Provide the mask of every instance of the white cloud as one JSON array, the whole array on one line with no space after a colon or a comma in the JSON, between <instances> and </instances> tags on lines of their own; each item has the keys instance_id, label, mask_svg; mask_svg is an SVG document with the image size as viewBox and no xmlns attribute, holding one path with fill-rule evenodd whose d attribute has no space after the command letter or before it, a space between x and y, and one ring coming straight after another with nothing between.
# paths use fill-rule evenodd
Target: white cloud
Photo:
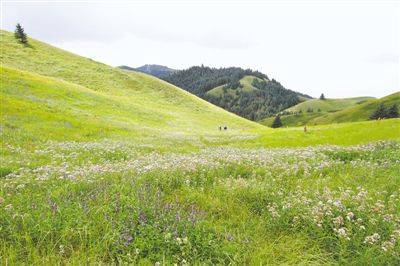
<instances>
[{"instance_id":1,"label":"white cloud","mask_svg":"<svg viewBox=\"0 0 400 266\"><path fill-rule=\"evenodd\" d=\"M400 56L397 54L379 54L368 58L369 63L370 62L380 64L399 64L399 58Z\"/></svg>"}]
</instances>

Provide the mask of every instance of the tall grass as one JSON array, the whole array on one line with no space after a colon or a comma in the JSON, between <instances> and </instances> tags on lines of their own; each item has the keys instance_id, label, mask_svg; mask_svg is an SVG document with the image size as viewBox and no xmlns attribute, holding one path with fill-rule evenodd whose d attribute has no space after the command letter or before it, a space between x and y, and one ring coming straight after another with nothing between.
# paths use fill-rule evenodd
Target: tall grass
<instances>
[{"instance_id":1,"label":"tall grass","mask_svg":"<svg viewBox=\"0 0 400 266\"><path fill-rule=\"evenodd\" d=\"M215 148L192 154L162 154L139 155L136 149L122 149L102 145L86 147L65 143L57 147L44 147L34 152L38 156L48 155L65 159L35 167L26 166L9 174L0 181L0 240L0 257L3 263L15 264L76 263L140 263L191 264L195 263L218 264L336 264L396 264L400 262L400 229L399 144L387 142L344 148L329 146L313 148L267 150L263 149Z\"/></svg>"}]
</instances>

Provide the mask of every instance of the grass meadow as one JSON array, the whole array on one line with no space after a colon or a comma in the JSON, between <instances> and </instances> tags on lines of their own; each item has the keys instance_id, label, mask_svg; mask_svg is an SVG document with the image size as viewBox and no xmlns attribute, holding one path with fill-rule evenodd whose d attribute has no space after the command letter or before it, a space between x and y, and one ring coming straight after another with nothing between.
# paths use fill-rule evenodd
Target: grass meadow
<instances>
[{"instance_id":1,"label":"grass meadow","mask_svg":"<svg viewBox=\"0 0 400 266\"><path fill-rule=\"evenodd\" d=\"M269 149L261 148L211 147L198 152L168 153L149 152L131 143L112 141L95 141L91 142L47 142L31 151L25 151L11 145L6 148L20 160L1 163L21 165L0 180L0 211L1 231L0 258L4 264L60 264L100 263L111 264L128 263L148 265L159 264L367 264L394 265L400 263L400 174L400 142L383 141L362 145L344 147L327 145L314 147Z\"/></svg>"},{"instance_id":2,"label":"grass meadow","mask_svg":"<svg viewBox=\"0 0 400 266\"><path fill-rule=\"evenodd\" d=\"M1 31L1 127L0 208L0 265L129 265L275 265L279 264L290 265L399 265L400 258L400 119L312 126L305 133L302 127L273 129L242 119L162 81L144 74L122 71L70 53L31 39L28 48L16 43L11 33ZM229 126L227 131L217 129L222 124Z\"/></svg>"}]
</instances>

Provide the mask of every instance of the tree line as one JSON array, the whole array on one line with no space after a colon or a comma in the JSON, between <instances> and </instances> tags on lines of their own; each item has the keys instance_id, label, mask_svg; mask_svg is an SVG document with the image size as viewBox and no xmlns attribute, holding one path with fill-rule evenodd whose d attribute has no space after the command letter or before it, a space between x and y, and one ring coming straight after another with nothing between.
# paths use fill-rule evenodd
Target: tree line
<instances>
[{"instance_id":1,"label":"tree line","mask_svg":"<svg viewBox=\"0 0 400 266\"><path fill-rule=\"evenodd\" d=\"M207 67L203 66L195 66L185 70L181 70L171 74L163 79L196 95L212 103L238 115L256 121L275 114L300 102L298 93L284 88L280 83L273 79L269 80L268 76L260 72L236 67L222 68L213 68ZM239 81L244 77L249 75L254 77L252 84L255 90L242 90L243 86ZM216 94L206 93L219 86L222 86L222 93ZM301 95L308 97L307 95Z\"/></svg>"},{"instance_id":2,"label":"tree line","mask_svg":"<svg viewBox=\"0 0 400 266\"><path fill-rule=\"evenodd\" d=\"M390 118L397 118L399 117L399 113L397 104L394 104L388 107L386 107L383 103L379 105L377 109L373 111L369 118L370 120L374 120Z\"/></svg>"},{"instance_id":3,"label":"tree line","mask_svg":"<svg viewBox=\"0 0 400 266\"><path fill-rule=\"evenodd\" d=\"M210 90L214 88L222 85L226 85L233 88L237 86L240 79L247 75L251 75L264 79L264 78L268 79L267 76L257 71L253 71L249 69L244 70L244 69L236 67L222 68L212 68L208 67L201 65L203 66L194 66L189 68L185 70L180 70L173 73L163 78L164 80L188 91L194 94L203 98L206 93Z\"/></svg>"}]
</instances>

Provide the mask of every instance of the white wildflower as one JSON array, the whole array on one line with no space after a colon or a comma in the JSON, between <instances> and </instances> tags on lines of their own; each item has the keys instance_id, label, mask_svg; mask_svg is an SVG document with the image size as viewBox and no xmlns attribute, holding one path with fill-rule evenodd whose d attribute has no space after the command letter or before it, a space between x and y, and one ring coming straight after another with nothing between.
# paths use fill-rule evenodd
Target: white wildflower
<instances>
[{"instance_id":1,"label":"white wildflower","mask_svg":"<svg viewBox=\"0 0 400 266\"><path fill-rule=\"evenodd\" d=\"M370 245L377 243L380 239L380 235L377 233L372 234L374 235L368 236L366 237L364 241L365 244L372 244Z\"/></svg>"}]
</instances>

